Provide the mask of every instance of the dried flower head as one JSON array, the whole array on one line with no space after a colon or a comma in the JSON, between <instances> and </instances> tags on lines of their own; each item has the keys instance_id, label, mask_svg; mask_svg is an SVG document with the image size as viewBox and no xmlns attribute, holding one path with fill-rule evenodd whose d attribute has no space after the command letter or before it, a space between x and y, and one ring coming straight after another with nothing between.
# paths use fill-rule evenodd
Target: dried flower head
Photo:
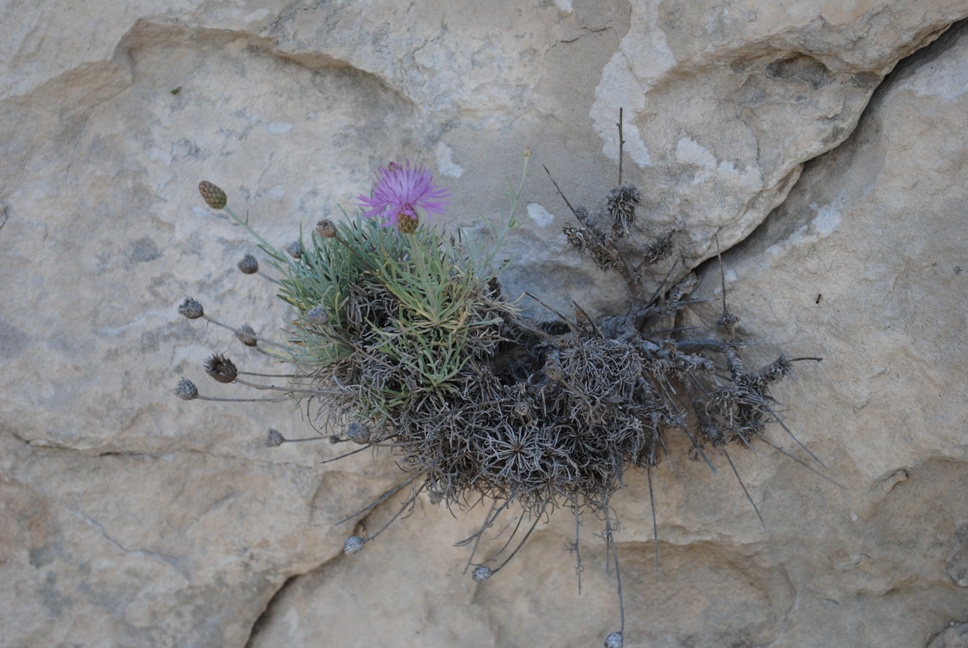
<instances>
[{"instance_id":1,"label":"dried flower head","mask_svg":"<svg viewBox=\"0 0 968 648\"><path fill-rule=\"evenodd\" d=\"M346 437L350 440L361 445L365 445L369 442L371 434L369 427L367 425L357 422L353 422L348 425L346 432Z\"/></svg>"},{"instance_id":2,"label":"dried flower head","mask_svg":"<svg viewBox=\"0 0 968 648\"><path fill-rule=\"evenodd\" d=\"M259 264L257 259L252 254L246 254L239 262L237 265L238 269L244 274L253 274L259 271Z\"/></svg>"},{"instance_id":3,"label":"dried flower head","mask_svg":"<svg viewBox=\"0 0 968 648\"><path fill-rule=\"evenodd\" d=\"M204 314L204 309L200 302L188 296L181 304L178 308L178 313L189 319L196 319L202 317Z\"/></svg>"},{"instance_id":4,"label":"dried flower head","mask_svg":"<svg viewBox=\"0 0 968 648\"><path fill-rule=\"evenodd\" d=\"M238 371L234 363L228 358L219 354L213 354L205 363L204 367L207 374L217 381L223 383L230 383L234 381L238 375Z\"/></svg>"},{"instance_id":5,"label":"dried flower head","mask_svg":"<svg viewBox=\"0 0 968 648\"><path fill-rule=\"evenodd\" d=\"M626 235L635 217L635 208L641 201L641 194L635 186L629 183L625 183L621 186L612 189L607 196L606 207L613 220L612 227L613 235L620 238Z\"/></svg>"},{"instance_id":6,"label":"dried flower head","mask_svg":"<svg viewBox=\"0 0 968 648\"><path fill-rule=\"evenodd\" d=\"M317 221L315 228L317 233L324 238L333 238L337 236L338 232L334 223L328 219Z\"/></svg>"},{"instance_id":7,"label":"dried flower head","mask_svg":"<svg viewBox=\"0 0 968 648\"><path fill-rule=\"evenodd\" d=\"M472 575L472 579L476 582L483 582L487 580L492 576L493 572L489 567L483 565L479 565L473 570Z\"/></svg>"},{"instance_id":8,"label":"dried flower head","mask_svg":"<svg viewBox=\"0 0 968 648\"><path fill-rule=\"evenodd\" d=\"M370 197L359 195L358 203L364 210L363 217L381 217L385 226L395 226L400 231L405 233L414 231L419 221L418 209L427 215L434 214L442 215L448 203L449 191L434 185L431 173L419 166L411 167L409 160L403 165L391 162L387 167L380 169L379 178Z\"/></svg>"},{"instance_id":9,"label":"dried flower head","mask_svg":"<svg viewBox=\"0 0 968 648\"><path fill-rule=\"evenodd\" d=\"M611 632L606 638L604 644L605 648L622 648L624 644L624 641L622 632Z\"/></svg>"},{"instance_id":10,"label":"dried flower head","mask_svg":"<svg viewBox=\"0 0 968 648\"><path fill-rule=\"evenodd\" d=\"M648 264L654 264L668 256L673 250L671 233L651 241L643 251L643 261Z\"/></svg>"},{"instance_id":11,"label":"dried flower head","mask_svg":"<svg viewBox=\"0 0 968 648\"><path fill-rule=\"evenodd\" d=\"M198 389L192 381L185 379L181 379L175 389L175 395L184 400L192 400L198 398Z\"/></svg>"},{"instance_id":12,"label":"dried flower head","mask_svg":"<svg viewBox=\"0 0 968 648\"><path fill-rule=\"evenodd\" d=\"M362 537L357 535L349 536L344 543L344 553L348 555L353 555L360 552L363 548L366 540Z\"/></svg>"},{"instance_id":13,"label":"dried flower head","mask_svg":"<svg viewBox=\"0 0 968 648\"><path fill-rule=\"evenodd\" d=\"M213 209L219 210L225 208L227 204L227 197L224 191L213 183L206 181L201 181L198 187L200 193L207 205Z\"/></svg>"},{"instance_id":14,"label":"dried flower head","mask_svg":"<svg viewBox=\"0 0 968 648\"><path fill-rule=\"evenodd\" d=\"M283 444L286 440L284 436L277 430L272 428L268 430L266 442L266 447L277 447Z\"/></svg>"},{"instance_id":15,"label":"dried flower head","mask_svg":"<svg viewBox=\"0 0 968 648\"><path fill-rule=\"evenodd\" d=\"M240 327L240 330L236 332L236 337L245 345L251 347L257 346L258 342L254 329L249 324L245 324Z\"/></svg>"}]
</instances>

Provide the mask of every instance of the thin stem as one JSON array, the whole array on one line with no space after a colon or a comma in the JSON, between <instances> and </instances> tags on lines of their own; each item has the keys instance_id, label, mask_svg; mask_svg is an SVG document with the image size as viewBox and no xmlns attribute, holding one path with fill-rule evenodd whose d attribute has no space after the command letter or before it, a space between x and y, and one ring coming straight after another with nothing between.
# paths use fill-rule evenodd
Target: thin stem
<instances>
[{"instance_id":1,"label":"thin stem","mask_svg":"<svg viewBox=\"0 0 968 648\"><path fill-rule=\"evenodd\" d=\"M659 559L658 538L657 521L653 483L652 469L652 465L647 465L647 472L653 528L654 548L654 557L656 574L657 580L659 577Z\"/></svg>"},{"instance_id":2,"label":"thin stem","mask_svg":"<svg viewBox=\"0 0 968 648\"><path fill-rule=\"evenodd\" d=\"M615 568L620 614L620 632L624 632L624 623L625 619L624 608L624 600L621 581L619 561L614 541L613 529L611 524L608 504L605 508L606 532L607 545L611 548L611 557L614 562Z\"/></svg>"},{"instance_id":3,"label":"thin stem","mask_svg":"<svg viewBox=\"0 0 968 648\"><path fill-rule=\"evenodd\" d=\"M748 490L742 480L736 467L725 448L721 451L726 458L732 470L746 497L752 506L765 531L766 529L766 525L757 507Z\"/></svg>"},{"instance_id":4,"label":"thin stem","mask_svg":"<svg viewBox=\"0 0 968 648\"><path fill-rule=\"evenodd\" d=\"M408 479L393 487L385 492L369 505L353 514L344 518L336 523L336 525L342 524L358 516L370 511L388 499L393 495L411 483L419 476L424 475L423 471L414 474Z\"/></svg>"},{"instance_id":5,"label":"thin stem","mask_svg":"<svg viewBox=\"0 0 968 648\"><path fill-rule=\"evenodd\" d=\"M623 171L624 145L623 128L623 109L621 106L619 109L618 131L619 139L619 157L618 180L618 186L622 187Z\"/></svg>"}]
</instances>

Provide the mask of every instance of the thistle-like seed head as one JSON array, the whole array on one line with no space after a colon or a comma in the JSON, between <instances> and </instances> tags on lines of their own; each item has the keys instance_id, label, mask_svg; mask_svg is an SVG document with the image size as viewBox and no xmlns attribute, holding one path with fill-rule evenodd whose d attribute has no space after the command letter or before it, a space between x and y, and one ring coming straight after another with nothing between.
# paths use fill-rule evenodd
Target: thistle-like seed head
<instances>
[{"instance_id":1,"label":"thistle-like seed head","mask_svg":"<svg viewBox=\"0 0 968 648\"><path fill-rule=\"evenodd\" d=\"M357 444L364 445L369 442L371 434L369 427L364 424L357 422L353 422L348 425L346 432L346 437Z\"/></svg>"},{"instance_id":2,"label":"thistle-like seed head","mask_svg":"<svg viewBox=\"0 0 968 648\"><path fill-rule=\"evenodd\" d=\"M244 324L236 334L236 337L245 345L251 347L255 347L258 343L254 329L249 324Z\"/></svg>"},{"instance_id":3,"label":"thistle-like seed head","mask_svg":"<svg viewBox=\"0 0 968 648\"><path fill-rule=\"evenodd\" d=\"M247 254L243 258L237 265L238 269L244 274L253 274L259 271L259 264L257 259L252 254Z\"/></svg>"},{"instance_id":4,"label":"thistle-like seed head","mask_svg":"<svg viewBox=\"0 0 968 648\"><path fill-rule=\"evenodd\" d=\"M348 555L353 555L360 552L363 548L366 540L362 537L357 535L349 536L344 543L344 553Z\"/></svg>"},{"instance_id":5,"label":"thistle-like seed head","mask_svg":"<svg viewBox=\"0 0 968 648\"><path fill-rule=\"evenodd\" d=\"M202 317L204 313L203 307L200 302L191 297L187 297L178 308L178 313L189 319L196 319Z\"/></svg>"},{"instance_id":6,"label":"thistle-like seed head","mask_svg":"<svg viewBox=\"0 0 968 648\"><path fill-rule=\"evenodd\" d=\"M174 391L175 395L184 400L192 400L198 398L198 389L192 381L185 379L181 379L176 387Z\"/></svg>"},{"instance_id":7,"label":"thistle-like seed head","mask_svg":"<svg viewBox=\"0 0 968 648\"><path fill-rule=\"evenodd\" d=\"M493 573L489 567L483 565L479 565L472 571L472 579L476 582L483 582L489 579Z\"/></svg>"},{"instance_id":8,"label":"thistle-like seed head","mask_svg":"<svg viewBox=\"0 0 968 648\"><path fill-rule=\"evenodd\" d=\"M616 187L609 192L606 203L607 210L613 219L612 230L614 235L619 238L628 233L629 227L634 219L636 206L641 202L641 194L635 186L629 183L625 183L620 187Z\"/></svg>"},{"instance_id":9,"label":"thistle-like seed head","mask_svg":"<svg viewBox=\"0 0 968 648\"><path fill-rule=\"evenodd\" d=\"M333 238L337 236L337 229L334 223L330 219L325 219L317 222L315 229L320 236L324 238Z\"/></svg>"},{"instance_id":10,"label":"thistle-like seed head","mask_svg":"<svg viewBox=\"0 0 968 648\"><path fill-rule=\"evenodd\" d=\"M199 184L199 191L207 205L213 209L219 210L225 208L227 201L227 197L225 193L222 189L210 182L202 180Z\"/></svg>"},{"instance_id":11,"label":"thistle-like seed head","mask_svg":"<svg viewBox=\"0 0 968 648\"><path fill-rule=\"evenodd\" d=\"M234 381L238 375L238 371L234 363L228 358L219 354L213 354L205 363L204 367L207 374L217 381L223 383L230 383Z\"/></svg>"},{"instance_id":12,"label":"thistle-like seed head","mask_svg":"<svg viewBox=\"0 0 968 648\"><path fill-rule=\"evenodd\" d=\"M624 643L623 634L620 632L611 632L606 638L604 644L605 648L623 648Z\"/></svg>"},{"instance_id":13,"label":"thistle-like seed head","mask_svg":"<svg viewBox=\"0 0 968 648\"><path fill-rule=\"evenodd\" d=\"M277 447L283 444L286 440L282 434L278 430L270 428L267 435L266 444L267 447Z\"/></svg>"}]
</instances>

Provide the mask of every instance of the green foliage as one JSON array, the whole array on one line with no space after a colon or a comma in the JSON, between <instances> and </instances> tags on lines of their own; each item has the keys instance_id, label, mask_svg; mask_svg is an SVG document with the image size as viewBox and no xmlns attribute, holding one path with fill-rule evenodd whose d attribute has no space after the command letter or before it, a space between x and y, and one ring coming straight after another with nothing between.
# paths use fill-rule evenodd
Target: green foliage
<instances>
[{"instance_id":1,"label":"green foliage","mask_svg":"<svg viewBox=\"0 0 968 648\"><path fill-rule=\"evenodd\" d=\"M287 360L320 376L330 371L342 385L354 385L363 418L385 420L419 394L447 392L471 358L487 353L500 338L495 329L512 310L509 305L496 299L487 283L489 277L481 277L466 260L468 251L427 226L404 235L371 219L358 219L335 224L335 236L325 237L314 231L301 257L279 266L283 273L279 295L294 311Z\"/></svg>"}]
</instances>

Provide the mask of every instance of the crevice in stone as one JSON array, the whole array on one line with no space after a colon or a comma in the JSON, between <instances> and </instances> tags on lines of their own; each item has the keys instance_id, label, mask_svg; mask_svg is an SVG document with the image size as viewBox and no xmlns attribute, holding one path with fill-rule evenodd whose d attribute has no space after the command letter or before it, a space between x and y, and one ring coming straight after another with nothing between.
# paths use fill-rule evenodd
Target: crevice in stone
<instances>
[{"instance_id":1,"label":"crevice in stone","mask_svg":"<svg viewBox=\"0 0 968 648\"><path fill-rule=\"evenodd\" d=\"M851 131L837 146L803 162L803 176L812 168L835 156L842 155L853 145L871 119L872 111L876 109L885 93L897 83L911 77L922 67L941 56L968 32L968 18L952 23L936 38L898 62L889 74L884 76L873 92ZM771 210L764 220L743 239L722 251L723 262L728 268L730 259L757 256L759 251L788 239L792 233L815 215L786 213L784 207L800 182L799 178L788 191L784 200ZM719 273L718 261L715 255L696 266L694 271L702 277L708 272Z\"/></svg>"},{"instance_id":2,"label":"crevice in stone","mask_svg":"<svg viewBox=\"0 0 968 648\"><path fill-rule=\"evenodd\" d=\"M245 648L254 648L254 643L262 630L272 621L275 609L277 605L285 595L286 593L298 580L304 573L289 576L268 600L265 606L251 627L248 638L245 644ZM305 573L310 573L319 567L317 567Z\"/></svg>"}]
</instances>

